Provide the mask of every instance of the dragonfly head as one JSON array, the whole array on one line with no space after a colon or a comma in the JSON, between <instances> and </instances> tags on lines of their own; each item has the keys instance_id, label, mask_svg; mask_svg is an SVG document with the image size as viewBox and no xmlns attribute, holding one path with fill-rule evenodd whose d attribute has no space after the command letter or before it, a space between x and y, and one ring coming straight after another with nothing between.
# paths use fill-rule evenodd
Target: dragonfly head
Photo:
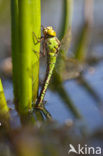
<instances>
[{"instance_id":1,"label":"dragonfly head","mask_svg":"<svg viewBox=\"0 0 103 156\"><path fill-rule=\"evenodd\" d=\"M48 26L48 27L43 28L43 34L46 36L55 37L56 36L56 32L54 30L52 26Z\"/></svg>"}]
</instances>

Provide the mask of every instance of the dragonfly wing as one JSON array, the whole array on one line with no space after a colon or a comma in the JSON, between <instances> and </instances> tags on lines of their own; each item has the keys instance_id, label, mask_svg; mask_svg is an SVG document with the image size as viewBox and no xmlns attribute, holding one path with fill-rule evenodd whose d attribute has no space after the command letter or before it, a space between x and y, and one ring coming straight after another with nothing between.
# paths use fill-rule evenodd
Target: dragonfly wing
<instances>
[{"instance_id":1,"label":"dragonfly wing","mask_svg":"<svg viewBox=\"0 0 103 156\"><path fill-rule=\"evenodd\" d=\"M72 61L68 59L68 60L65 64L65 69L62 74L63 80L65 80L74 78L78 77L83 69L82 67L83 67L80 63L76 62L73 60L73 63Z\"/></svg>"},{"instance_id":2,"label":"dragonfly wing","mask_svg":"<svg viewBox=\"0 0 103 156\"><path fill-rule=\"evenodd\" d=\"M66 33L61 41L60 49L59 50L58 58L57 59L55 68L58 73L61 74L65 67L65 63L64 60L68 51L69 47L70 47L71 37L71 30L69 27L67 32L68 33Z\"/></svg>"},{"instance_id":3,"label":"dragonfly wing","mask_svg":"<svg viewBox=\"0 0 103 156\"><path fill-rule=\"evenodd\" d=\"M66 33L61 41L60 51L60 55L61 53L65 53L66 54L67 53L70 46L71 40L71 29L69 27Z\"/></svg>"},{"instance_id":4,"label":"dragonfly wing","mask_svg":"<svg viewBox=\"0 0 103 156\"><path fill-rule=\"evenodd\" d=\"M71 79L74 78L78 77L80 73L83 69L83 65L76 60L77 59L66 58L65 59L64 58L59 66L59 70L56 70L56 72L57 72L61 75L63 80Z\"/></svg>"},{"instance_id":5,"label":"dragonfly wing","mask_svg":"<svg viewBox=\"0 0 103 156\"><path fill-rule=\"evenodd\" d=\"M74 78L76 78L79 74L82 69L81 65L76 59L68 58L67 55L68 50L70 46L71 40L71 29L69 28L67 32L63 38L61 42L61 44L60 48L59 53L56 64L56 72L60 74L61 75L63 80ZM72 56L73 58L73 55Z\"/></svg>"},{"instance_id":6,"label":"dragonfly wing","mask_svg":"<svg viewBox=\"0 0 103 156\"><path fill-rule=\"evenodd\" d=\"M39 73L41 81L42 79L43 81L46 73L47 63L47 56L43 57L43 55L40 59L40 68Z\"/></svg>"}]
</instances>

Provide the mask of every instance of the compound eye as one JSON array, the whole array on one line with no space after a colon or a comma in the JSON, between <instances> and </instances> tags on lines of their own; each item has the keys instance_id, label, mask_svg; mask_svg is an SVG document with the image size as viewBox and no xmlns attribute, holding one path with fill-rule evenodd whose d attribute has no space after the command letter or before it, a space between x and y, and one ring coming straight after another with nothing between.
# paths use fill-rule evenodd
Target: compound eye
<instances>
[{"instance_id":1,"label":"compound eye","mask_svg":"<svg viewBox=\"0 0 103 156\"><path fill-rule=\"evenodd\" d=\"M54 36L56 36L56 32L54 30L50 30L49 28L48 33L48 35L56 37Z\"/></svg>"}]
</instances>

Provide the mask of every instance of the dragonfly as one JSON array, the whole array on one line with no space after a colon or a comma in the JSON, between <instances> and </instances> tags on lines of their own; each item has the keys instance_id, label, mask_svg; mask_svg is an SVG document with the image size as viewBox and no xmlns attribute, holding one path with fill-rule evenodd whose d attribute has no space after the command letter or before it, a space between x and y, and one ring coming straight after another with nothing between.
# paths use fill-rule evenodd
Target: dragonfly
<instances>
[{"instance_id":1,"label":"dragonfly","mask_svg":"<svg viewBox=\"0 0 103 156\"><path fill-rule=\"evenodd\" d=\"M43 27L42 25L43 28L42 33L43 31L43 35L40 40L36 38L37 39L37 43L43 41L43 55L47 54L47 64L46 73L43 85L42 86L40 93L37 99L37 101L35 107L42 110L43 109L44 97L46 93L49 83L53 73L53 71L55 67L55 64L58 72L62 73L60 68L61 68L62 65L62 68L67 68L69 67L72 71L72 69L74 65L75 64L76 64L75 66L77 69L78 65L77 67L77 62L75 62L75 60L69 58L69 59L66 58L64 54L64 50L65 52L68 48L70 37L70 31L68 31L68 32L64 37L62 41L60 42L56 35L56 33L52 26ZM69 65L65 65L65 67L64 67L63 62L67 62L65 63ZM66 76L70 75L70 73L66 75L66 72L65 73ZM56 64L56 60L57 60L57 64ZM58 55L58 60L57 58ZM66 49L65 48L66 46Z\"/></svg>"},{"instance_id":2,"label":"dragonfly","mask_svg":"<svg viewBox=\"0 0 103 156\"><path fill-rule=\"evenodd\" d=\"M53 71L53 70L55 66L56 60L59 50L60 46L60 42L58 38L56 37L56 33L52 27L50 26L43 28L43 34L44 36L40 39L44 41L43 44L43 54L44 56L46 51L47 53L47 65L46 74L45 78L44 83L40 92L40 94L37 100L36 104L36 108L41 108L43 104L44 97L50 81Z\"/></svg>"}]
</instances>

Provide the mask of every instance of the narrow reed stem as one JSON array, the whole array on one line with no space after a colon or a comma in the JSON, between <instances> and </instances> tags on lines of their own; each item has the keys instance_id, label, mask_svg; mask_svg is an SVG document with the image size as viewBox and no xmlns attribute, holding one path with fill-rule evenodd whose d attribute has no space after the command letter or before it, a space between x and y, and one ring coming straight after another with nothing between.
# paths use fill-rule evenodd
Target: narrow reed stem
<instances>
[{"instance_id":1,"label":"narrow reed stem","mask_svg":"<svg viewBox=\"0 0 103 156\"><path fill-rule=\"evenodd\" d=\"M19 49L18 36L18 0L11 0L11 37L12 51L12 55L13 71L13 81L14 91L14 95L15 101L19 100L19 92L20 94L19 89L19 73L20 75L19 70L19 57L18 53Z\"/></svg>"},{"instance_id":2,"label":"narrow reed stem","mask_svg":"<svg viewBox=\"0 0 103 156\"><path fill-rule=\"evenodd\" d=\"M79 37L77 41L76 47L74 52L75 54L75 58L82 62L84 62L86 58L87 50L87 46L89 42L90 29L93 22L93 0L89 1L90 0L86 0L85 2L84 0L84 24L83 24L81 29L80 30Z\"/></svg>"},{"instance_id":3,"label":"narrow reed stem","mask_svg":"<svg viewBox=\"0 0 103 156\"><path fill-rule=\"evenodd\" d=\"M86 57L87 48L86 48L88 41L88 37L89 27L88 22L85 22L82 26L80 30L79 37L77 41L75 51L74 52L76 60L77 58L80 62L84 62Z\"/></svg>"},{"instance_id":4,"label":"narrow reed stem","mask_svg":"<svg viewBox=\"0 0 103 156\"><path fill-rule=\"evenodd\" d=\"M0 80L0 120L2 116L2 118L9 118L9 109L7 105L7 103L5 97L3 88L1 78Z\"/></svg>"},{"instance_id":5,"label":"narrow reed stem","mask_svg":"<svg viewBox=\"0 0 103 156\"><path fill-rule=\"evenodd\" d=\"M62 24L61 29L61 34L59 38L61 41L62 39L66 33L68 29L68 27L71 27L72 21L72 14L73 0L64 0L63 3L63 13L62 18L62 22L61 26Z\"/></svg>"}]
</instances>

